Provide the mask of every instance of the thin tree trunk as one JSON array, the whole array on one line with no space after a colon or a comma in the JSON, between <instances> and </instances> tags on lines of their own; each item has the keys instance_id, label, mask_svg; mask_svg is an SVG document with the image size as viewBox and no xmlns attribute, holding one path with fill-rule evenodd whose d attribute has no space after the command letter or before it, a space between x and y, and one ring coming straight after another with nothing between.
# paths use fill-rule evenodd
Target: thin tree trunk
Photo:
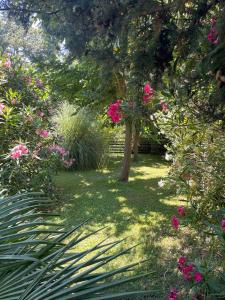
<instances>
[{"instance_id":1,"label":"thin tree trunk","mask_svg":"<svg viewBox=\"0 0 225 300\"><path fill-rule=\"evenodd\" d=\"M133 160L137 162L138 160L138 149L139 145L140 133L140 129L138 125L136 124L135 123L134 129L133 144Z\"/></svg>"},{"instance_id":2,"label":"thin tree trunk","mask_svg":"<svg viewBox=\"0 0 225 300\"><path fill-rule=\"evenodd\" d=\"M119 180L127 182L129 178L130 166L131 159L132 145L132 123L128 120L126 120L125 123L126 128L125 133L125 142L124 155L122 168L121 173Z\"/></svg>"}]
</instances>

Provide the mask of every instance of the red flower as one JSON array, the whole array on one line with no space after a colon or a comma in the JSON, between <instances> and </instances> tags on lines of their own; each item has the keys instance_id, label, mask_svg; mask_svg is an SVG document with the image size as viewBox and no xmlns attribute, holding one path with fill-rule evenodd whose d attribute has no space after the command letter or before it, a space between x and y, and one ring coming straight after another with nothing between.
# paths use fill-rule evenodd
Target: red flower
<instances>
[{"instance_id":1,"label":"red flower","mask_svg":"<svg viewBox=\"0 0 225 300\"><path fill-rule=\"evenodd\" d=\"M151 99L154 94L154 90L151 88L150 84L146 84L144 87L144 94L143 99L144 103L148 103Z\"/></svg>"},{"instance_id":2,"label":"red flower","mask_svg":"<svg viewBox=\"0 0 225 300\"><path fill-rule=\"evenodd\" d=\"M214 43L212 44L217 45L219 43L218 32L216 28L216 20L217 19L213 18L211 20L211 28L207 37L209 42Z\"/></svg>"},{"instance_id":3,"label":"red flower","mask_svg":"<svg viewBox=\"0 0 225 300\"><path fill-rule=\"evenodd\" d=\"M181 269L184 278L187 280L191 280L192 278L192 274L191 274L193 270L194 267L193 264L189 264L191 265L188 265L182 268L182 271Z\"/></svg>"},{"instance_id":4,"label":"red flower","mask_svg":"<svg viewBox=\"0 0 225 300\"><path fill-rule=\"evenodd\" d=\"M178 289L175 288L171 289L171 290L168 296L168 300L176 300L177 298L177 290Z\"/></svg>"},{"instance_id":5,"label":"red flower","mask_svg":"<svg viewBox=\"0 0 225 300\"><path fill-rule=\"evenodd\" d=\"M117 101L111 104L110 105L108 109L108 112L107 113L109 117L110 117L113 122L117 123L121 120L122 116L120 110L121 100L117 100Z\"/></svg>"},{"instance_id":6,"label":"red flower","mask_svg":"<svg viewBox=\"0 0 225 300\"><path fill-rule=\"evenodd\" d=\"M178 218L174 215L171 220L171 225L172 223L173 228L177 230L179 226L180 223Z\"/></svg>"},{"instance_id":7,"label":"red flower","mask_svg":"<svg viewBox=\"0 0 225 300\"><path fill-rule=\"evenodd\" d=\"M178 264L180 265L184 265L186 263L187 259L186 257L182 256L178 259Z\"/></svg>"},{"instance_id":8,"label":"red flower","mask_svg":"<svg viewBox=\"0 0 225 300\"><path fill-rule=\"evenodd\" d=\"M201 282L203 279L203 275L199 272L195 272L194 275L194 280L197 282Z\"/></svg>"},{"instance_id":9,"label":"red flower","mask_svg":"<svg viewBox=\"0 0 225 300\"><path fill-rule=\"evenodd\" d=\"M180 216L184 216L185 215L185 211L184 206L179 206L177 209L177 211Z\"/></svg>"},{"instance_id":10,"label":"red flower","mask_svg":"<svg viewBox=\"0 0 225 300\"><path fill-rule=\"evenodd\" d=\"M10 67L11 69L12 63L10 59L7 59L4 63L3 65L4 67L9 69Z\"/></svg>"},{"instance_id":11,"label":"red flower","mask_svg":"<svg viewBox=\"0 0 225 300\"><path fill-rule=\"evenodd\" d=\"M149 85L151 84L146 84L144 87L144 92L145 94L149 94L152 90L151 86Z\"/></svg>"}]
</instances>

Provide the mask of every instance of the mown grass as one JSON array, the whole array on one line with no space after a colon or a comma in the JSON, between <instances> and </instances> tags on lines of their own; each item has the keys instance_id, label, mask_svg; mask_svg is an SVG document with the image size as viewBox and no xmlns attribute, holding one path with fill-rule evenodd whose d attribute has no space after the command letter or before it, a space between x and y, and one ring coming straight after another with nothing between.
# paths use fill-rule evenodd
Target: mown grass
<instances>
[{"instance_id":1,"label":"mown grass","mask_svg":"<svg viewBox=\"0 0 225 300\"><path fill-rule=\"evenodd\" d=\"M121 157L112 157L108 167L101 170L66 172L61 172L55 177L55 181L58 187L63 191L65 202L63 209L63 215L68 226L74 225L86 219L90 219L85 229L87 231L98 229L102 227L107 226L104 230L99 233L85 242L87 247L92 246L97 242L107 237L111 239L116 239L127 238L123 243L124 248L132 245L139 244L136 248L134 248L129 256L117 259L114 263L114 267L141 260L150 259L140 266L139 271L154 272L153 274L132 284L134 288L155 289L160 290L157 296L148 296L140 299L165 299L170 287L177 286L177 277L175 272L177 258L185 248L185 243L181 244L179 234L175 233L170 224L171 216L176 213L176 207L180 202L173 192L165 188L159 188L158 181L167 175L169 169L169 165L164 159L159 156L142 155L139 162L132 163L131 174L129 183L124 183L117 180L121 164Z\"/></svg>"}]
</instances>

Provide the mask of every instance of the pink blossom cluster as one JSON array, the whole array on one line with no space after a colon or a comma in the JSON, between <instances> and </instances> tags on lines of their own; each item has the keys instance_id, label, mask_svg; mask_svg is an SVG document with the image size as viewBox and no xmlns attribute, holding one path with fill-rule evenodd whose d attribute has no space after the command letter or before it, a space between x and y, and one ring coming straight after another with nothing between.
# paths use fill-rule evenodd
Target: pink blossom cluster
<instances>
[{"instance_id":1,"label":"pink blossom cluster","mask_svg":"<svg viewBox=\"0 0 225 300\"><path fill-rule=\"evenodd\" d=\"M72 166L75 161L75 159L67 159L65 158L69 156L69 151L67 150L63 147L59 145L55 144L49 147L50 152L51 151L57 153L61 156L62 164L63 162L64 167L69 168Z\"/></svg>"},{"instance_id":2,"label":"pink blossom cluster","mask_svg":"<svg viewBox=\"0 0 225 300\"><path fill-rule=\"evenodd\" d=\"M167 112L168 110L168 104L162 100L160 100L160 105L163 112Z\"/></svg>"},{"instance_id":3,"label":"pink blossom cluster","mask_svg":"<svg viewBox=\"0 0 225 300\"><path fill-rule=\"evenodd\" d=\"M121 100L117 100L116 102L110 104L109 108L108 109L107 115L108 113L108 115L114 123L116 123L120 122L120 121L122 117L121 111L120 108L121 104Z\"/></svg>"},{"instance_id":4,"label":"pink blossom cluster","mask_svg":"<svg viewBox=\"0 0 225 300\"><path fill-rule=\"evenodd\" d=\"M211 28L209 32L207 37L209 42L210 42L215 45L217 45L219 43L218 32L216 28L216 20L217 19L213 18L211 20Z\"/></svg>"},{"instance_id":5,"label":"pink blossom cluster","mask_svg":"<svg viewBox=\"0 0 225 300\"><path fill-rule=\"evenodd\" d=\"M185 256L181 256L178 261L178 268L182 274L184 278L184 279L189 281L193 280L198 283L199 281L200 283L203 279L203 275L200 272L196 271L194 264L187 264L187 258Z\"/></svg>"},{"instance_id":6,"label":"pink blossom cluster","mask_svg":"<svg viewBox=\"0 0 225 300\"><path fill-rule=\"evenodd\" d=\"M36 134L44 138L47 138L49 135L49 131L44 129L39 128L36 130Z\"/></svg>"},{"instance_id":7,"label":"pink blossom cluster","mask_svg":"<svg viewBox=\"0 0 225 300\"><path fill-rule=\"evenodd\" d=\"M49 149L51 151L59 153L61 156L62 157L68 156L69 155L69 151L68 151L63 147L59 145L53 144L55 145L50 146Z\"/></svg>"},{"instance_id":8,"label":"pink blossom cluster","mask_svg":"<svg viewBox=\"0 0 225 300\"><path fill-rule=\"evenodd\" d=\"M173 217L172 215L171 223L173 227L173 228L177 230L179 228L180 222L178 218L174 215ZM185 210L184 206L178 206L177 211L177 212L181 217L185 216Z\"/></svg>"},{"instance_id":9,"label":"pink blossom cluster","mask_svg":"<svg viewBox=\"0 0 225 300\"><path fill-rule=\"evenodd\" d=\"M14 105L18 104L17 103L17 99L16 98L12 98L11 100L11 104Z\"/></svg>"},{"instance_id":10,"label":"pink blossom cluster","mask_svg":"<svg viewBox=\"0 0 225 300\"><path fill-rule=\"evenodd\" d=\"M178 293L176 288L175 288L171 289L171 290L169 294L167 299L170 300L177 300L177 295Z\"/></svg>"},{"instance_id":11,"label":"pink blossom cluster","mask_svg":"<svg viewBox=\"0 0 225 300\"><path fill-rule=\"evenodd\" d=\"M24 144L20 144L16 146L11 150L10 156L12 159L16 159L19 158L23 155L25 155L29 154L29 151L26 145Z\"/></svg>"},{"instance_id":12,"label":"pink blossom cluster","mask_svg":"<svg viewBox=\"0 0 225 300\"><path fill-rule=\"evenodd\" d=\"M3 67L8 68L6 69L10 69L12 67L12 63L10 59L9 58L3 63Z\"/></svg>"},{"instance_id":13,"label":"pink blossom cluster","mask_svg":"<svg viewBox=\"0 0 225 300\"><path fill-rule=\"evenodd\" d=\"M43 118L45 115L46 114L42 111L38 111L37 114L40 118Z\"/></svg>"},{"instance_id":14,"label":"pink blossom cluster","mask_svg":"<svg viewBox=\"0 0 225 300\"><path fill-rule=\"evenodd\" d=\"M144 89L144 93L143 100L145 104L149 102L149 100L150 102L154 94L154 90L151 88L150 84L145 84Z\"/></svg>"},{"instance_id":15,"label":"pink blossom cluster","mask_svg":"<svg viewBox=\"0 0 225 300\"><path fill-rule=\"evenodd\" d=\"M63 160L63 163L64 167L69 168L72 166L75 161L75 159L70 159L66 160Z\"/></svg>"}]
</instances>

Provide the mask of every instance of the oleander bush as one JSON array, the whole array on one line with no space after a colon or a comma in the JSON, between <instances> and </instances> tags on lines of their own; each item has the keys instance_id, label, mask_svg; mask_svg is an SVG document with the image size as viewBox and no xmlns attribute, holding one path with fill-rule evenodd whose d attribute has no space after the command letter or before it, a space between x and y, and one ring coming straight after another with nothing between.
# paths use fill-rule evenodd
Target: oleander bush
<instances>
[{"instance_id":1,"label":"oleander bush","mask_svg":"<svg viewBox=\"0 0 225 300\"><path fill-rule=\"evenodd\" d=\"M66 166L70 163L69 154L65 149L61 152L56 149L58 139L49 121L52 111L51 99L49 94L48 87L40 77L37 71L30 65L23 62L16 57L13 57L9 54L4 54L0 59L0 137L1 141L0 150L0 188L9 194L20 192L27 190L32 191L38 191L42 190L51 194L53 185L52 186L51 175L55 169L59 161Z\"/></svg>"},{"instance_id":2,"label":"oleander bush","mask_svg":"<svg viewBox=\"0 0 225 300\"><path fill-rule=\"evenodd\" d=\"M171 156L172 160L172 164L169 176L169 180L172 185L176 187L177 193L181 195L187 195L187 199L191 205L195 210L196 219L203 218L213 210L224 207L225 193L225 146L224 142L225 138L225 132L222 120L217 120L207 123L199 117L195 117L192 113L187 110L174 107L165 115L158 112L157 119L161 132L169 141L167 148L168 152Z\"/></svg>"}]
</instances>

